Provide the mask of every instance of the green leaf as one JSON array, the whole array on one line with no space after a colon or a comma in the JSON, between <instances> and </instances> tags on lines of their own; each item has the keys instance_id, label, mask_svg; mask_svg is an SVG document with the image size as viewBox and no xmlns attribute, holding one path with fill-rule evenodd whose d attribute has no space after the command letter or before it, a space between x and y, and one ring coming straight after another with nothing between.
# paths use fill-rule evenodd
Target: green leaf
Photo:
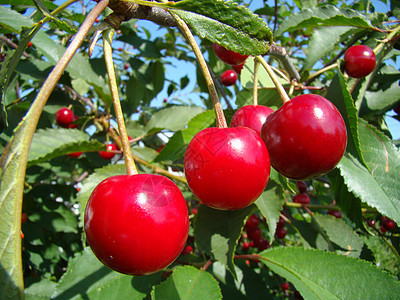
<instances>
[{"instance_id":1,"label":"green leaf","mask_svg":"<svg viewBox=\"0 0 400 300\"><path fill-rule=\"evenodd\" d=\"M189 24L195 33L202 38L205 38L214 43L218 43L228 49L242 54L255 55L261 55L267 52L272 42L272 33L267 24L257 15L253 13L247 8L243 6L239 6L236 2L231 1L213 0L185 0L173 3L169 8L174 8L174 12L182 18L185 22Z\"/></svg>"},{"instance_id":2,"label":"green leaf","mask_svg":"<svg viewBox=\"0 0 400 300\"><path fill-rule=\"evenodd\" d=\"M52 298L57 300L66 299L99 299L142 299L151 291L151 286L159 281L161 277L159 273L143 277L134 277L117 273L106 267L94 256L90 248L85 248L83 252L77 255L69 262L67 272L61 278L58 283Z\"/></svg>"},{"instance_id":3,"label":"green leaf","mask_svg":"<svg viewBox=\"0 0 400 300\"><path fill-rule=\"evenodd\" d=\"M338 43L340 41L340 37L348 32L352 27L342 27L330 26L316 29L312 34L308 47L306 58L302 67L302 70L310 69L322 58L326 55L334 51L335 47Z\"/></svg>"},{"instance_id":4,"label":"green leaf","mask_svg":"<svg viewBox=\"0 0 400 300\"><path fill-rule=\"evenodd\" d=\"M183 129L193 117L204 111L204 109L198 106L189 107L183 106L173 106L157 111L159 112L154 113L149 121L146 125L145 132L149 133L153 132L157 132L164 129L167 129L171 131L175 131Z\"/></svg>"},{"instance_id":5,"label":"green leaf","mask_svg":"<svg viewBox=\"0 0 400 300\"><path fill-rule=\"evenodd\" d=\"M104 145L97 141L88 141L89 135L84 132L77 129L67 129L61 128L59 129L49 128L47 129L40 129L34 134L28 158L28 164L31 165L46 161L56 157L65 155L69 153L78 152L82 151L83 152L104 150Z\"/></svg>"},{"instance_id":6,"label":"green leaf","mask_svg":"<svg viewBox=\"0 0 400 300\"><path fill-rule=\"evenodd\" d=\"M332 5L324 5L326 6L316 7L300 11L300 13L292 14L281 24L276 32L276 36L280 36L287 32L293 31L304 28L326 26L346 26L366 28L371 28L373 27L366 17L357 11L347 8L337 8Z\"/></svg>"},{"instance_id":7,"label":"green leaf","mask_svg":"<svg viewBox=\"0 0 400 300\"><path fill-rule=\"evenodd\" d=\"M272 108L276 107L280 107L282 105L282 101L276 89L277 88L268 88L266 89L259 89L258 92L258 104L261 105L267 106ZM237 96L236 100L236 104L240 107L244 106L245 105L252 105L253 103L253 94L252 90L247 89L243 89L235 96Z\"/></svg>"},{"instance_id":8,"label":"green leaf","mask_svg":"<svg viewBox=\"0 0 400 300\"><path fill-rule=\"evenodd\" d=\"M201 204L196 215L194 226L194 233L196 242L200 248L211 255L212 253L216 259L225 265L230 272L236 277L233 259L237 243L241 235L247 216L254 212L256 206L252 205L242 209L231 211L216 210Z\"/></svg>"},{"instance_id":9,"label":"green leaf","mask_svg":"<svg viewBox=\"0 0 400 300\"><path fill-rule=\"evenodd\" d=\"M164 299L162 300L191 299L195 300L202 299L223 299L217 282L211 274L203 270L199 270L191 266L181 266L176 268L171 276L164 282L154 287L151 294L153 300Z\"/></svg>"},{"instance_id":10,"label":"green leaf","mask_svg":"<svg viewBox=\"0 0 400 300\"><path fill-rule=\"evenodd\" d=\"M50 299L55 290L57 283L48 279L43 278L38 282L34 283L24 290L26 300L43 300Z\"/></svg>"},{"instance_id":11,"label":"green leaf","mask_svg":"<svg viewBox=\"0 0 400 300\"><path fill-rule=\"evenodd\" d=\"M261 196L257 199L255 203L264 217L265 217L268 225L269 231L269 236L268 238L271 244L272 243L276 229L276 226L279 219L280 213L282 211L284 203L284 199L283 195L282 190L279 186L274 186L261 194Z\"/></svg>"},{"instance_id":12,"label":"green leaf","mask_svg":"<svg viewBox=\"0 0 400 300\"><path fill-rule=\"evenodd\" d=\"M347 146L346 150L352 155L357 158L365 165L364 159L361 151L358 130L358 119L357 110L352 99L345 80L340 70L337 75L333 79L328 89L326 97L337 107L341 114L343 118L346 125L347 133Z\"/></svg>"},{"instance_id":13,"label":"green leaf","mask_svg":"<svg viewBox=\"0 0 400 300\"><path fill-rule=\"evenodd\" d=\"M399 174L400 168L393 169L387 176L388 180L387 184L378 182L378 177L372 175L367 168L363 166L350 154L346 153L338 165L340 172L344 179L344 182L350 191L363 202L367 203L369 206L374 207L381 213L398 222L400 221L400 207L398 199L399 195L393 195L392 191L399 190L400 178Z\"/></svg>"},{"instance_id":14,"label":"green leaf","mask_svg":"<svg viewBox=\"0 0 400 300\"><path fill-rule=\"evenodd\" d=\"M317 214L313 216L315 220L318 224L326 233L330 241L341 248L346 250L337 250L336 253L347 255L351 257L359 257L364 243L360 237L354 232L352 228L345 223L342 219L338 219L333 216Z\"/></svg>"},{"instance_id":15,"label":"green leaf","mask_svg":"<svg viewBox=\"0 0 400 300\"><path fill-rule=\"evenodd\" d=\"M80 205L80 226L83 227L83 217L87 202L92 192L97 185L102 181L109 177L117 175L126 175L126 169L124 164L117 164L115 165L107 165L99 169L96 169L94 173L87 177L87 179L83 181L81 189L77 195L77 201Z\"/></svg>"},{"instance_id":16,"label":"green leaf","mask_svg":"<svg viewBox=\"0 0 400 300\"><path fill-rule=\"evenodd\" d=\"M309 250L293 247L281 247L279 248L272 248L261 253L261 261L269 267L274 272L290 281L305 299L397 299L400 292L400 283L392 276L368 262L358 259L319 250Z\"/></svg>"},{"instance_id":17,"label":"green leaf","mask_svg":"<svg viewBox=\"0 0 400 300\"><path fill-rule=\"evenodd\" d=\"M213 110L209 110L201 113L190 120L186 128L182 130L176 132L169 140L159 155L155 158L155 162L158 162L166 160L175 160L183 157L185 153L187 146L193 137L201 130L211 126L215 121L215 114Z\"/></svg>"}]
</instances>

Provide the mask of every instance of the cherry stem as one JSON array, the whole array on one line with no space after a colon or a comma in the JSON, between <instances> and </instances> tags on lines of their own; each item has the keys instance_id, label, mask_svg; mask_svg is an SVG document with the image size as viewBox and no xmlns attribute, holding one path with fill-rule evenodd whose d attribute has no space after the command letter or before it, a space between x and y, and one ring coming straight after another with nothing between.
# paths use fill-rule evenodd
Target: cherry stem
<instances>
[{"instance_id":1,"label":"cherry stem","mask_svg":"<svg viewBox=\"0 0 400 300\"><path fill-rule=\"evenodd\" d=\"M387 35L387 37L373 49L374 53L377 54L381 51L385 44L393 38L400 30L400 25L396 27Z\"/></svg>"},{"instance_id":2,"label":"cherry stem","mask_svg":"<svg viewBox=\"0 0 400 300\"><path fill-rule=\"evenodd\" d=\"M338 63L334 63L332 64L327 66L310 75L307 80L307 82L308 82L314 78L325 72L329 70L337 67L338 65Z\"/></svg>"},{"instance_id":3,"label":"cherry stem","mask_svg":"<svg viewBox=\"0 0 400 300\"><path fill-rule=\"evenodd\" d=\"M192 49L196 57L202 72L208 88L209 92L213 105L216 117L216 126L220 128L228 128L225 116L220 102L217 91L207 64L197 43L187 24L178 16L171 11L170 12L177 23Z\"/></svg>"},{"instance_id":4,"label":"cherry stem","mask_svg":"<svg viewBox=\"0 0 400 300\"><path fill-rule=\"evenodd\" d=\"M271 67L265 60L262 56L256 56L256 58L261 64L267 72L274 84L278 92L283 103L284 104L289 101L290 101L290 99L282 84L280 82L277 76Z\"/></svg>"},{"instance_id":5,"label":"cherry stem","mask_svg":"<svg viewBox=\"0 0 400 300\"><path fill-rule=\"evenodd\" d=\"M109 83L113 101L114 109L115 113L122 144L122 149L126 166L126 170L128 175L134 175L138 174L133 156L131 150L122 110L119 97L118 90L114 68L113 60L112 55L112 45L111 47L112 40L115 30L113 29L107 29L103 34L103 47L106 67L109 78Z\"/></svg>"},{"instance_id":6,"label":"cherry stem","mask_svg":"<svg viewBox=\"0 0 400 300\"><path fill-rule=\"evenodd\" d=\"M254 74L253 91L253 105L258 105L258 74L260 62L255 58L254 61Z\"/></svg>"}]
</instances>

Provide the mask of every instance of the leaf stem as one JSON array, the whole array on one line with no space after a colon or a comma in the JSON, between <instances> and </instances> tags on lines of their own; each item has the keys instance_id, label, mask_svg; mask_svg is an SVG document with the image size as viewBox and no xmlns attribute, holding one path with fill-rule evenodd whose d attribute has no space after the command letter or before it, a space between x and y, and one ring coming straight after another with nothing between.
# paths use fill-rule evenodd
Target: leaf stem
<instances>
[{"instance_id":1,"label":"leaf stem","mask_svg":"<svg viewBox=\"0 0 400 300\"><path fill-rule=\"evenodd\" d=\"M199 64L205 80L208 88L209 92L213 105L216 116L216 123L217 127L222 128L228 128L227 124L221 104L219 100L218 94L214 83L206 62L198 45L187 24L178 16L172 12L170 12L173 17L176 21L182 32L192 49L196 57Z\"/></svg>"},{"instance_id":2,"label":"leaf stem","mask_svg":"<svg viewBox=\"0 0 400 300\"><path fill-rule=\"evenodd\" d=\"M118 92L118 88L116 80L112 55L112 45L111 47L112 40L115 30L113 29L108 29L103 32L103 47L106 67L109 79L109 83L117 122L122 144L122 148L125 162L126 166L126 170L128 175L134 175L138 174L133 157L130 146L123 115Z\"/></svg>"},{"instance_id":3,"label":"leaf stem","mask_svg":"<svg viewBox=\"0 0 400 300\"><path fill-rule=\"evenodd\" d=\"M256 56L256 58L261 64L267 72L274 84L280 96L283 103L283 104L289 101L290 99L283 86L279 81L279 80L275 73L271 67L265 60L262 56Z\"/></svg>"}]
</instances>

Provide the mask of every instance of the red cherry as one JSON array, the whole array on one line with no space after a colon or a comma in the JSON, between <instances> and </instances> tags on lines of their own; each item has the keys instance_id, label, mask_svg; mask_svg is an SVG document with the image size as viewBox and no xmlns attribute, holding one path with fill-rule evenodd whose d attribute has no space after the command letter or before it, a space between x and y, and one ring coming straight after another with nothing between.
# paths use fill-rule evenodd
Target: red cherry
<instances>
[{"instance_id":1,"label":"red cherry","mask_svg":"<svg viewBox=\"0 0 400 300\"><path fill-rule=\"evenodd\" d=\"M79 125L80 124L76 124L72 123L74 122L78 120L79 119L78 117L74 115L73 121L70 125L69 123L68 128L73 129L78 127Z\"/></svg>"},{"instance_id":2,"label":"red cherry","mask_svg":"<svg viewBox=\"0 0 400 300\"><path fill-rule=\"evenodd\" d=\"M130 64L129 63L125 63L124 65L124 69L127 70L130 66Z\"/></svg>"},{"instance_id":3,"label":"red cherry","mask_svg":"<svg viewBox=\"0 0 400 300\"><path fill-rule=\"evenodd\" d=\"M307 183L303 181L297 181L296 183L299 193L305 193L307 190Z\"/></svg>"},{"instance_id":4,"label":"red cherry","mask_svg":"<svg viewBox=\"0 0 400 300\"><path fill-rule=\"evenodd\" d=\"M341 218L342 216L342 212L337 210L330 210L326 213L329 215L331 215L335 217L336 218Z\"/></svg>"},{"instance_id":5,"label":"red cherry","mask_svg":"<svg viewBox=\"0 0 400 300\"><path fill-rule=\"evenodd\" d=\"M243 242L242 246L242 250L245 251L247 251L250 247L250 243L248 242Z\"/></svg>"},{"instance_id":6,"label":"red cherry","mask_svg":"<svg viewBox=\"0 0 400 300\"><path fill-rule=\"evenodd\" d=\"M254 244L256 244L256 240L258 240L261 236L261 229L257 227L250 230L247 230L247 232L248 238L254 242Z\"/></svg>"},{"instance_id":7,"label":"red cherry","mask_svg":"<svg viewBox=\"0 0 400 300\"><path fill-rule=\"evenodd\" d=\"M244 62L241 64L237 65L233 65L232 68L238 75L240 75L245 63Z\"/></svg>"},{"instance_id":8,"label":"red cherry","mask_svg":"<svg viewBox=\"0 0 400 300\"><path fill-rule=\"evenodd\" d=\"M65 128L69 128L70 124L77 120L77 118L71 110L67 108L62 108L58 110L55 115L55 119L58 125Z\"/></svg>"},{"instance_id":9,"label":"red cherry","mask_svg":"<svg viewBox=\"0 0 400 300\"><path fill-rule=\"evenodd\" d=\"M386 227L382 225L381 224L381 228L380 228L382 233L386 233L387 231Z\"/></svg>"},{"instance_id":10,"label":"red cherry","mask_svg":"<svg viewBox=\"0 0 400 300\"><path fill-rule=\"evenodd\" d=\"M382 224L385 228L387 231L391 231L397 226L396 222L389 218L385 217L383 217L382 220Z\"/></svg>"},{"instance_id":11,"label":"red cherry","mask_svg":"<svg viewBox=\"0 0 400 300\"><path fill-rule=\"evenodd\" d=\"M303 204L308 204L310 203L310 199L308 195L305 193L301 193L296 195L293 197L293 202Z\"/></svg>"},{"instance_id":12,"label":"red cherry","mask_svg":"<svg viewBox=\"0 0 400 300\"><path fill-rule=\"evenodd\" d=\"M83 153L84 152L75 152L73 153L66 154L70 157L77 158L81 156Z\"/></svg>"},{"instance_id":13,"label":"red cherry","mask_svg":"<svg viewBox=\"0 0 400 300\"><path fill-rule=\"evenodd\" d=\"M322 96L308 94L295 97L286 103L276 111L267 117L266 121L261 131L261 136L267 146L271 160L271 165L280 173L289 178L297 180L304 180L318 177L325 174L334 168L341 159L345 151L347 142L347 136L346 127L342 117L339 112L333 104Z\"/></svg>"},{"instance_id":14,"label":"red cherry","mask_svg":"<svg viewBox=\"0 0 400 300\"><path fill-rule=\"evenodd\" d=\"M33 47L32 46L32 42L29 42L27 46L27 48Z\"/></svg>"},{"instance_id":15,"label":"red cherry","mask_svg":"<svg viewBox=\"0 0 400 300\"><path fill-rule=\"evenodd\" d=\"M251 230L257 228L260 222L260 220L257 215L253 214L247 219L245 226L247 230Z\"/></svg>"},{"instance_id":16,"label":"red cherry","mask_svg":"<svg viewBox=\"0 0 400 300\"><path fill-rule=\"evenodd\" d=\"M376 63L376 55L370 47L363 45L357 45L349 48L346 52L344 56L345 66L345 70L347 74L351 77L356 78L361 78L366 76L370 74L374 70Z\"/></svg>"},{"instance_id":17,"label":"red cherry","mask_svg":"<svg viewBox=\"0 0 400 300\"><path fill-rule=\"evenodd\" d=\"M285 282L281 284L281 289L285 291L288 290L289 290L290 286L291 285L287 282Z\"/></svg>"},{"instance_id":18,"label":"red cherry","mask_svg":"<svg viewBox=\"0 0 400 300\"><path fill-rule=\"evenodd\" d=\"M181 255L186 255L192 253L193 253L193 249L190 245L186 245L183 250L182 249Z\"/></svg>"},{"instance_id":19,"label":"red cherry","mask_svg":"<svg viewBox=\"0 0 400 300\"><path fill-rule=\"evenodd\" d=\"M259 238L254 241L254 242L259 251L262 251L268 248L269 248L270 244L268 240L262 237Z\"/></svg>"},{"instance_id":20,"label":"red cherry","mask_svg":"<svg viewBox=\"0 0 400 300\"><path fill-rule=\"evenodd\" d=\"M281 228L285 226L286 222L282 217L279 217L279 220L277 224L277 229Z\"/></svg>"},{"instance_id":21,"label":"red cherry","mask_svg":"<svg viewBox=\"0 0 400 300\"><path fill-rule=\"evenodd\" d=\"M276 233L275 231L276 236L280 239L282 239L286 236L287 232L286 228L284 227L280 227L282 228L277 228Z\"/></svg>"},{"instance_id":22,"label":"red cherry","mask_svg":"<svg viewBox=\"0 0 400 300\"><path fill-rule=\"evenodd\" d=\"M110 152L106 152L109 151L113 151L117 150L116 144L110 143L106 145L106 149L107 151L99 151L99 156L104 159L108 160L112 159L115 155L115 153Z\"/></svg>"},{"instance_id":23,"label":"red cherry","mask_svg":"<svg viewBox=\"0 0 400 300\"><path fill-rule=\"evenodd\" d=\"M23 224L27 222L28 218L27 214L26 213L22 213L21 216L21 224Z\"/></svg>"},{"instance_id":24,"label":"red cherry","mask_svg":"<svg viewBox=\"0 0 400 300\"><path fill-rule=\"evenodd\" d=\"M250 128L256 131L259 136L261 132L261 129L267 118L270 114L274 112L274 110L268 107L260 105L247 105L238 109L231 119L230 127L237 127L241 126Z\"/></svg>"},{"instance_id":25,"label":"red cherry","mask_svg":"<svg viewBox=\"0 0 400 300\"><path fill-rule=\"evenodd\" d=\"M156 272L164 268L174 261L184 248L188 236L189 224L187 206L180 190L173 182L164 176L148 174L139 174L137 175L120 175L110 177L100 183L93 191L88 201L85 212L85 230L88 242L96 257L104 264L117 272L133 275L143 275Z\"/></svg>"},{"instance_id":26,"label":"red cherry","mask_svg":"<svg viewBox=\"0 0 400 300\"><path fill-rule=\"evenodd\" d=\"M222 46L218 44L214 43L213 46L214 51L217 57L221 60L227 64L232 65L239 65L241 64L247 59L248 55L243 55L230 50L228 50Z\"/></svg>"},{"instance_id":27,"label":"red cherry","mask_svg":"<svg viewBox=\"0 0 400 300\"><path fill-rule=\"evenodd\" d=\"M227 86L231 86L235 84L238 78L236 72L235 72L232 70L225 70L221 75L220 80L223 85Z\"/></svg>"},{"instance_id":28,"label":"red cherry","mask_svg":"<svg viewBox=\"0 0 400 300\"><path fill-rule=\"evenodd\" d=\"M247 206L254 202L261 194L264 190L268 182L270 173L270 164L268 152L260 137L253 130L243 127L236 127L234 128L207 128L197 133L188 146L184 158L184 169L188 184L194 195L204 204L218 209L229 210L239 209Z\"/></svg>"}]
</instances>

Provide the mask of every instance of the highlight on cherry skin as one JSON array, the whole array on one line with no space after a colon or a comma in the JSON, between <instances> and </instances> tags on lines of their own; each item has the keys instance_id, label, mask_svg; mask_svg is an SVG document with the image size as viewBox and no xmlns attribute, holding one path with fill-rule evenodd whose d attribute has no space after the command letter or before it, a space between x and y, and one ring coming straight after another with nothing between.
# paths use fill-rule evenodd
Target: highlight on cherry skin
<instances>
[{"instance_id":1,"label":"highlight on cherry skin","mask_svg":"<svg viewBox=\"0 0 400 300\"><path fill-rule=\"evenodd\" d=\"M163 269L173 262L183 250L188 236L189 226L189 219L186 201L178 187L169 179L163 176L150 174L138 174L136 175L119 175L110 177L101 182L93 191L86 206L84 221L84 228L88 242L95 256L106 266L118 272L131 275L147 275Z\"/></svg>"},{"instance_id":2,"label":"highlight on cherry skin","mask_svg":"<svg viewBox=\"0 0 400 300\"><path fill-rule=\"evenodd\" d=\"M235 84L238 78L236 72L232 70L225 70L221 75L220 79L221 83L225 86L231 86Z\"/></svg>"},{"instance_id":3,"label":"highlight on cherry skin","mask_svg":"<svg viewBox=\"0 0 400 300\"><path fill-rule=\"evenodd\" d=\"M361 78L366 76L370 74L374 70L376 63L376 56L373 50L369 47L365 45L356 45L351 47L346 51L344 56L345 68L346 73L351 77L356 78Z\"/></svg>"},{"instance_id":4,"label":"highlight on cherry skin","mask_svg":"<svg viewBox=\"0 0 400 300\"><path fill-rule=\"evenodd\" d=\"M270 174L270 162L268 152L266 147L259 135L252 129L244 127L236 127L234 128L207 128L196 134L189 144L185 153L184 160L184 170L189 187L193 193L203 204L217 209L226 210L233 210L243 208L254 202L261 194L264 190L268 182Z\"/></svg>"},{"instance_id":5,"label":"highlight on cherry skin","mask_svg":"<svg viewBox=\"0 0 400 300\"><path fill-rule=\"evenodd\" d=\"M232 65L239 65L241 64L247 59L248 55L243 55L227 49L220 45L214 42L213 47L214 51L216 55L219 59L227 64Z\"/></svg>"},{"instance_id":6,"label":"highlight on cherry skin","mask_svg":"<svg viewBox=\"0 0 400 300\"><path fill-rule=\"evenodd\" d=\"M77 118L73 112L73 111L68 108L65 107L58 110L55 115L55 119L57 123L60 127L69 128L73 122L77 120ZM76 128L76 126L74 125L71 127Z\"/></svg>"},{"instance_id":7,"label":"highlight on cherry skin","mask_svg":"<svg viewBox=\"0 0 400 300\"><path fill-rule=\"evenodd\" d=\"M274 112L274 110L266 106L258 105L247 105L238 109L233 116L231 120L230 127L237 127L241 126L250 128L257 132L260 136L261 129L267 118L270 114Z\"/></svg>"},{"instance_id":8,"label":"highlight on cherry skin","mask_svg":"<svg viewBox=\"0 0 400 300\"><path fill-rule=\"evenodd\" d=\"M291 179L298 180L305 180L319 177L327 173L337 165L343 156L347 145L347 133L344 121L340 113L332 102L323 97L318 95L307 94L294 97L283 105L276 111L267 117L266 121L261 130L261 136L265 143L268 149L271 161L271 165L281 174Z\"/></svg>"}]
</instances>

